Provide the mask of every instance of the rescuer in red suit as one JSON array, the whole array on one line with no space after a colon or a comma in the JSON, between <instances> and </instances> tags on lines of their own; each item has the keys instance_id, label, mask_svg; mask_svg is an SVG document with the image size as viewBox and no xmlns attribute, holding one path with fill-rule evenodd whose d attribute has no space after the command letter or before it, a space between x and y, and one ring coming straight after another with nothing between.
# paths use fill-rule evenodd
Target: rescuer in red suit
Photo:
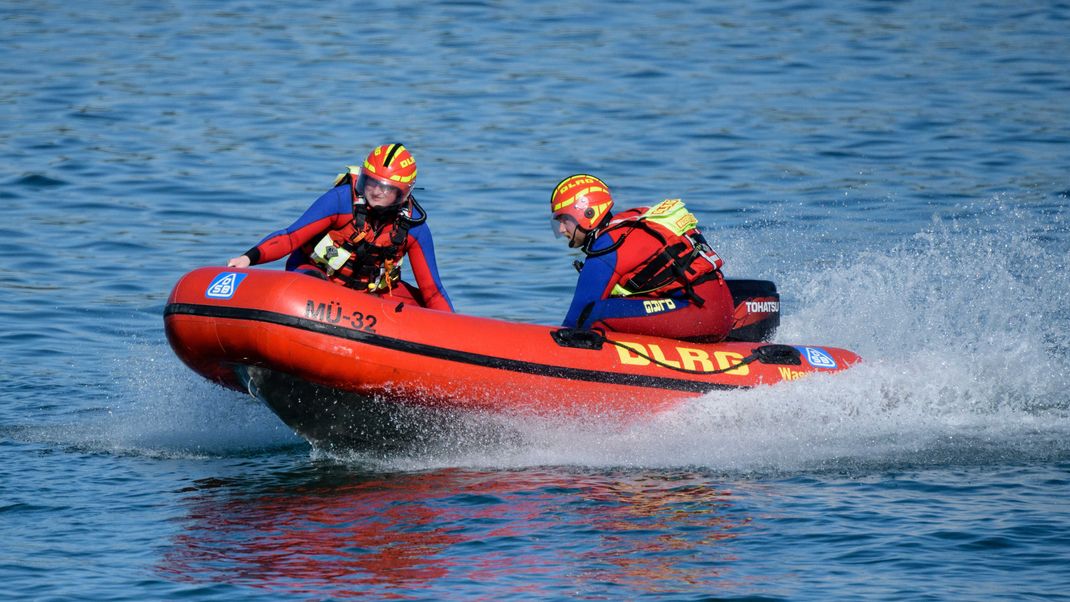
<instances>
[{"instance_id":1,"label":"rescuer in red suit","mask_svg":"<svg viewBox=\"0 0 1070 602\"><path fill-rule=\"evenodd\" d=\"M228 260L228 267L246 267L274 261L288 255L286 270L305 273L373 294L397 297L403 301L438 310L453 311L452 304L441 283L437 268L431 232L426 223L426 213L411 194L417 172L415 160L403 144L384 144L372 150L358 171L354 166L336 179L333 187L317 199L298 220L286 228L270 234L242 255ZM416 287L400 279L400 269L405 257L409 257Z\"/></svg>"},{"instance_id":2,"label":"rescuer in red suit","mask_svg":"<svg viewBox=\"0 0 1070 602\"><path fill-rule=\"evenodd\" d=\"M566 238L570 247L582 249L585 255L573 299L563 325L570 328L592 328L702 342L722 341L732 329L734 303L720 270L723 262L707 243L697 228L697 221L679 199L669 199L650 207L640 207L612 215L613 200L607 185L593 175L577 174L563 179L553 190L551 204L555 233Z\"/></svg>"}]
</instances>

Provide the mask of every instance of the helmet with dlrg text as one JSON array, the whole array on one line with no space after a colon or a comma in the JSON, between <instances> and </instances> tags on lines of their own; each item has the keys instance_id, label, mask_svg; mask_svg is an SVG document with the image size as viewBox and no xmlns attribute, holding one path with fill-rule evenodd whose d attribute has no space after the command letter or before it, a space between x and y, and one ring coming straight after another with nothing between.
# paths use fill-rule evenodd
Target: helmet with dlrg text
<instances>
[{"instance_id":1,"label":"helmet with dlrg text","mask_svg":"<svg viewBox=\"0 0 1070 602\"><path fill-rule=\"evenodd\" d=\"M366 187L371 186L386 187L396 190L397 194L393 204L399 204L408 199L411 194L417 173L417 168L415 160L409 151L401 143L392 143L379 146L371 151L362 165L356 186L356 193L366 198Z\"/></svg>"},{"instance_id":2,"label":"helmet with dlrg text","mask_svg":"<svg viewBox=\"0 0 1070 602\"><path fill-rule=\"evenodd\" d=\"M607 185L599 178L586 174L577 174L565 178L556 185L551 196L551 205L552 217L555 233L559 232L558 223L571 221L580 229L586 232L593 230L605 219L613 205L613 200Z\"/></svg>"}]
</instances>

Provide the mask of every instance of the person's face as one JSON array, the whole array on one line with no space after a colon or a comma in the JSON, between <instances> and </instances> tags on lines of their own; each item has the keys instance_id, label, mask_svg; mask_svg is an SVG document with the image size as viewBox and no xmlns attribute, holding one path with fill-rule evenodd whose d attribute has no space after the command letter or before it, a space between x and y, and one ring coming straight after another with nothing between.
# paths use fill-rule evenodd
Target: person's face
<instances>
[{"instance_id":1,"label":"person's face","mask_svg":"<svg viewBox=\"0 0 1070 602\"><path fill-rule=\"evenodd\" d=\"M379 208L384 208L394 205L399 199L401 192L399 189L370 178L364 182L364 196L369 205Z\"/></svg>"},{"instance_id":2,"label":"person's face","mask_svg":"<svg viewBox=\"0 0 1070 602\"><path fill-rule=\"evenodd\" d=\"M569 248L580 248L586 240L587 232L580 228L575 220L563 215L562 218L557 220L557 234L567 239Z\"/></svg>"}]
</instances>

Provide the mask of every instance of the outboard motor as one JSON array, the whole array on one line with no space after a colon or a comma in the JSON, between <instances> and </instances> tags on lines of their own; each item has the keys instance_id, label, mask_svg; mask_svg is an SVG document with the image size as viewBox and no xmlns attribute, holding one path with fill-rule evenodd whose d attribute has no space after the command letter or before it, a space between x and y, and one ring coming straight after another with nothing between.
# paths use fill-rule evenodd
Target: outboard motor
<instances>
[{"instance_id":1,"label":"outboard motor","mask_svg":"<svg viewBox=\"0 0 1070 602\"><path fill-rule=\"evenodd\" d=\"M735 308L733 327L726 340L746 342L762 342L771 340L780 322L780 299L774 282L761 280L725 279L733 298Z\"/></svg>"}]
</instances>

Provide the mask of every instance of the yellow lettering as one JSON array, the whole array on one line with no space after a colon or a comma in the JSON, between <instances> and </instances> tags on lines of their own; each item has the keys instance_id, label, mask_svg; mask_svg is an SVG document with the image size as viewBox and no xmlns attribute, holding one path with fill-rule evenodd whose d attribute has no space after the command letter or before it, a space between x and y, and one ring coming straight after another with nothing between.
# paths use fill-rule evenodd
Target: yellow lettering
<instances>
[{"instance_id":1,"label":"yellow lettering","mask_svg":"<svg viewBox=\"0 0 1070 602\"><path fill-rule=\"evenodd\" d=\"M643 302L645 314L646 312L648 314L677 309L675 303L672 299L663 299L659 300L647 300Z\"/></svg>"},{"instance_id":2,"label":"yellow lettering","mask_svg":"<svg viewBox=\"0 0 1070 602\"><path fill-rule=\"evenodd\" d=\"M714 355L720 369L725 370L733 366L737 367L727 371L726 374L745 375L749 374L749 365L739 365L743 357L741 354L725 351L715 351Z\"/></svg>"},{"instance_id":3,"label":"yellow lettering","mask_svg":"<svg viewBox=\"0 0 1070 602\"><path fill-rule=\"evenodd\" d=\"M560 186L558 187L557 192L560 194L566 191L581 185L590 184L595 182L594 178L587 177L585 178L580 178L568 180Z\"/></svg>"},{"instance_id":4,"label":"yellow lettering","mask_svg":"<svg viewBox=\"0 0 1070 602\"><path fill-rule=\"evenodd\" d=\"M680 230L689 230L697 225L697 220L693 214L687 213L682 217L677 219L675 223L676 228Z\"/></svg>"},{"instance_id":5,"label":"yellow lettering","mask_svg":"<svg viewBox=\"0 0 1070 602\"><path fill-rule=\"evenodd\" d=\"M675 209L680 200L678 199L666 199L652 209L649 214L653 216L664 214L670 212Z\"/></svg>"},{"instance_id":6,"label":"yellow lettering","mask_svg":"<svg viewBox=\"0 0 1070 602\"><path fill-rule=\"evenodd\" d=\"M645 353L645 349L643 345L637 343L619 342L620 344L615 346L619 356L620 361L622 365L630 365L645 366L650 364L650 361L643 357L632 353L627 350L630 349L637 353Z\"/></svg>"},{"instance_id":7,"label":"yellow lettering","mask_svg":"<svg viewBox=\"0 0 1070 602\"><path fill-rule=\"evenodd\" d=\"M683 367L689 370L700 370L708 372L714 369L713 364L710 360L708 355L704 350L689 348L681 348L677 347L677 352L679 353Z\"/></svg>"},{"instance_id":8,"label":"yellow lettering","mask_svg":"<svg viewBox=\"0 0 1070 602\"><path fill-rule=\"evenodd\" d=\"M653 359L655 364L706 372L713 372L718 366L722 369L729 369L724 373L741 376L749 374L749 365L738 365L743 358L742 354L725 351L716 351L712 360L708 352L697 348L674 347L680 361L668 359L661 347L653 343L648 347L639 343L618 341L619 345L615 345L621 365L646 366L652 363L645 355ZM788 376L785 368L780 368L782 379L796 379L804 373L798 373L794 376Z\"/></svg>"},{"instance_id":9,"label":"yellow lettering","mask_svg":"<svg viewBox=\"0 0 1070 602\"><path fill-rule=\"evenodd\" d=\"M783 367L778 368L778 369L782 379L785 380L796 380L803 377L808 375L809 373L792 370L789 368Z\"/></svg>"},{"instance_id":10,"label":"yellow lettering","mask_svg":"<svg viewBox=\"0 0 1070 602\"><path fill-rule=\"evenodd\" d=\"M679 362L671 361L666 359L662 351L659 346L652 344L651 343L650 348L651 354L654 359L666 365L674 367L679 368L680 366Z\"/></svg>"}]
</instances>

